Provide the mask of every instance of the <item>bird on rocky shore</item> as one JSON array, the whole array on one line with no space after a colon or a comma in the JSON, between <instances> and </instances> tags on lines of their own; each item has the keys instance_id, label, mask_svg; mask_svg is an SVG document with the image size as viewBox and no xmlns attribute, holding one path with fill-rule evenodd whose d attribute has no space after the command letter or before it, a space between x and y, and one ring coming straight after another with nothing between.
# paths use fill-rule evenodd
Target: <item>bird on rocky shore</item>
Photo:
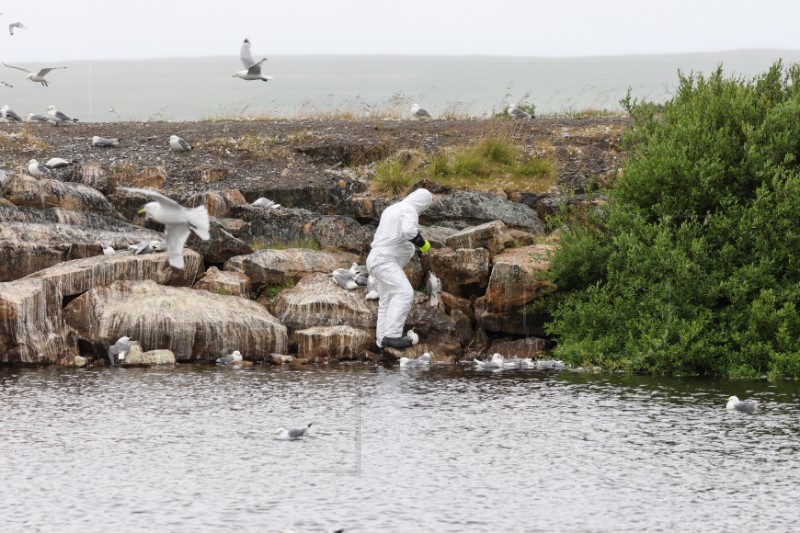
<instances>
[{"instance_id":1,"label":"bird on rocky shore","mask_svg":"<svg viewBox=\"0 0 800 533\"><path fill-rule=\"evenodd\" d=\"M261 73L261 65L267 60L266 56L257 62L253 58L251 50L251 44L249 39L245 38L242 44L240 52L240 58L246 70L237 71L232 77L236 77L248 81L257 80L268 81L274 79L270 76L266 76Z\"/></svg>"},{"instance_id":2,"label":"bird on rocky shore","mask_svg":"<svg viewBox=\"0 0 800 533\"><path fill-rule=\"evenodd\" d=\"M276 209L282 206L269 199L264 197L261 197L253 201L251 205L265 208Z\"/></svg>"},{"instance_id":3,"label":"bird on rocky shore","mask_svg":"<svg viewBox=\"0 0 800 533\"><path fill-rule=\"evenodd\" d=\"M92 145L98 147L115 147L119 145L119 138L107 138L99 136L92 136Z\"/></svg>"},{"instance_id":4,"label":"bird on rocky shore","mask_svg":"<svg viewBox=\"0 0 800 533\"><path fill-rule=\"evenodd\" d=\"M29 112L26 117L26 121L29 122L48 122L49 119L45 115L37 114L30 112Z\"/></svg>"},{"instance_id":5,"label":"bird on rocky shore","mask_svg":"<svg viewBox=\"0 0 800 533\"><path fill-rule=\"evenodd\" d=\"M274 433L275 438L279 440L296 440L304 436L309 428L311 427L312 423L309 423L306 428L287 429L283 427L277 428Z\"/></svg>"},{"instance_id":6,"label":"bird on rocky shore","mask_svg":"<svg viewBox=\"0 0 800 533\"><path fill-rule=\"evenodd\" d=\"M10 122L22 122L22 118L15 112L6 104L0 108L0 118L4 119Z\"/></svg>"},{"instance_id":7,"label":"bird on rocky shore","mask_svg":"<svg viewBox=\"0 0 800 533\"><path fill-rule=\"evenodd\" d=\"M60 69L65 69L68 67L53 67L43 68L35 72L30 71L24 68L10 65L5 63L1 63L6 67L23 71L29 73L25 78L31 81L39 83L46 87L49 85L45 77L47 74L53 70Z\"/></svg>"},{"instance_id":8,"label":"bird on rocky shore","mask_svg":"<svg viewBox=\"0 0 800 533\"><path fill-rule=\"evenodd\" d=\"M180 152L184 152L191 151L193 148L189 143L180 137L176 135L171 135L169 142L170 147L173 151Z\"/></svg>"},{"instance_id":9,"label":"bird on rocky shore","mask_svg":"<svg viewBox=\"0 0 800 533\"><path fill-rule=\"evenodd\" d=\"M431 116L428 111L422 108L416 103L414 103L411 108L411 111L414 116L420 119L430 119Z\"/></svg>"},{"instance_id":10,"label":"bird on rocky shore","mask_svg":"<svg viewBox=\"0 0 800 533\"><path fill-rule=\"evenodd\" d=\"M47 109L48 120L57 126L60 123L70 124L73 123L78 122L78 118L73 118L68 116L62 112L56 109L55 105L50 105Z\"/></svg>"},{"instance_id":11,"label":"bird on rocky shore","mask_svg":"<svg viewBox=\"0 0 800 533\"><path fill-rule=\"evenodd\" d=\"M508 106L507 112L512 118L520 120L529 120L532 118L530 114L512 104Z\"/></svg>"},{"instance_id":12,"label":"bird on rocky shore","mask_svg":"<svg viewBox=\"0 0 800 533\"><path fill-rule=\"evenodd\" d=\"M413 326L405 335L411 339L412 346L418 344L419 340L419 335L415 332Z\"/></svg>"},{"instance_id":13,"label":"bird on rocky shore","mask_svg":"<svg viewBox=\"0 0 800 533\"><path fill-rule=\"evenodd\" d=\"M182 206L172 199L152 190L136 188L118 187L118 190L141 194L151 198L155 201L148 202L138 213L145 213L156 221L165 225L165 238L169 255L169 263L173 268L184 269L183 247L191 232L195 233L201 240L210 240L209 230L210 224L209 216L205 206L201 206L190 209Z\"/></svg>"},{"instance_id":14,"label":"bird on rocky shore","mask_svg":"<svg viewBox=\"0 0 800 533\"><path fill-rule=\"evenodd\" d=\"M77 160L68 161L62 158L54 157L48 160L45 164L45 166L51 169L62 168L69 166L73 164L77 163Z\"/></svg>"},{"instance_id":15,"label":"bird on rocky shore","mask_svg":"<svg viewBox=\"0 0 800 533\"><path fill-rule=\"evenodd\" d=\"M515 358L511 359L504 359L503 364L504 368L525 369L532 369L536 368L536 364L533 360L524 358Z\"/></svg>"},{"instance_id":16,"label":"bird on rocky shore","mask_svg":"<svg viewBox=\"0 0 800 533\"><path fill-rule=\"evenodd\" d=\"M352 268L348 269L342 268L333 270L330 275L332 276L334 282L344 289L351 290L358 288L359 284L355 281L358 275Z\"/></svg>"},{"instance_id":17,"label":"bird on rocky shore","mask_svg":"<svg viewBox=\"0 0 800 533\"><path fill-rule=\"evenodd\" d=\"M149 241L145 240L136 244L132 244L127 247L129 250L133 251L134 255L143 255L150 254L163 249L163 242L158 240L151 240Z\"/></svg>"},{"instance_id":18,"label":"bird on rocky shore","mask_svg":"<svg viewBox=\"0 0 800 533\"><path fill-rule=\"evenodd\" d=\"M40 165L36 159L30 159L27 169L29 175L39 178L49 177L49 170L47 167Z\"/></svg>"},{"instance_id":19,"label":"bird on rocky shore","mask_svg":"<svg viewBox=\"0 0 800 533\"><path fill-rule=\"evenodd\" d=\"M401 357L399 360L399 366L406 368L416 368L429 367L431 363L431 357L430 353L426 352L414 360L406 357Z\"/></svg>"},{"instance_id":20,"label":"bird on rocky shore","mask_svg":"<svg viewBox=\"0 0 800 533\"><path fill-rule=\"evenodd\" d=\"M491 359L487 361L483 361L475 360L476 369L481 370L502 370L504 367L504 359L502 355L498 353L492 355Z\"/></svg>"},{"instance_id":21,"label":"bird on rocky shore","mask_svg":"<svg viewBox=\"0 0 800 533\"><path fill-rule=\"evenodd\" d=\"M231 354L216 359L216 363L222 365L240 362L244 359L241 354L238 350L234 350Z\"/></svg>"},{"instance_id":22,"label":"bird on rocky shore","mask_svg":"<svg viewBox=\"0 0 800 533\"><path fill-rule=\"evenodd\" d=\"M122 361L131 349L130 340L126 335L117 340L115 344L109 347L108 352L109 361L111 366L117 366L118 363Z\"/></svg>"},{"instance_id":23,"label":"bird on rocky shore","mask_svg":"<svg viewBox=\"0 0 800 533\"><path fill-rule=\"evenodd\" d=\"M743 401L739 400L737 396L730 396L727 402L726 407L727 410L733 410L743 412L752 413L758 410L758 403L753 400L745 400Z\"/></svg>"},{"instance_id":24,"label":"bird on rocky shore","mask_svg":"<svg viewBox=\"0 0 800 533\"><path fill-rule=\"evenodd\" d=\"M375 300L379 299L379 294L377 288L377 282L373 275L368 275L366 289L365 300Z\"/></svg>"},{"instance_id":25,"label":"bird on rocky shore","mask_svg":"<svg viewBox=\"0 0 800 533\"><path fill-rule=\"evenodd\" d=\"M113 255L117 252L115 250L109 241L100 241L100 243L104 255Z\"/></svg>"}]
</instances>

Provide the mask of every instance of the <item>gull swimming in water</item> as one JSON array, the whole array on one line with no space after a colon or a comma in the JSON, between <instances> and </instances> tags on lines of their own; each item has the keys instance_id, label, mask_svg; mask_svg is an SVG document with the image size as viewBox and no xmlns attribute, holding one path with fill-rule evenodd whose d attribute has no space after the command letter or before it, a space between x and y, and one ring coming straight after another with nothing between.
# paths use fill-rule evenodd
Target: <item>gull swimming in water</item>
<instances>
[{"instance_id":1,"label":"gull swimming in water","mask_svg":"<svg viewBox=\"0 0 800 533\"><path fill-rule=\"evenodd\" d=\"M23 71L29 73L26 77L29 81L41 83L44 86L48 86L48 83L45 77L47 74L53 70L60 69L65 69L68 67L53 67L43 68L35 72L30 71L24 68L10 65L5 63L1 63L6 67Z\"/></svg>"},{"instance_id":2,"label":"gull swimming in water","mask_svg":"<svg viewBox=\"0 0 800 533\"><path fill-rule=\"evenodd\" d=\"M508 113L512 118L520 120L528 120L532 118L530 114L523 110L518 108L514 104L508 106Z\"/></svg>"},{"instance_id":3,"label":"gull swimming in water","mask_svg":"<svg viewBox=\"0 0 800 533\"><path fill-rule=\"evenodd\" d=\"M176 135L171 135L169 143L170 146L173 151L180 152L191 151L193 148L188 142Z\"/></svg>"},{"instance_id":4,"label":"gull swimming in water","mask_svg":"<svg viewBox=\"0 0 800 533\"><path fill-rule=\"evenodd\" d=\"M48 120L53 123L57 125L60 123L68 123L78 122L78 119L67 116L66 114L56 109L55 105L50 105L47 109Z\"/></svg>"},{"instance_id":5,"label":"gull swimming in water","mask_svg":"<svg viewBox=\"0 0 800 533\"><path fill-rule=\"evenodd\" d=\"M244 359L241 354L238 350L234 350L232 353L223 357L216 359L216 364L224 364L222 365L233 363L240 362Z\"/></svg>"},{"instance_id":6,"label":"gull swimming in water","mask_svg":"<svg viewBox=\"0 0 800 533\"><path fill-rule=\"evenodd\" d=\"M209 228L210 224L207 210L205 206L201 206L190 209L182 206L170 198L152 190L136 188L121 187L117 189L148 196L154 200L146 204L138 213L145 213L158 222L165 225L165 238L169 255L169 263L173 268L184 269L183 247L191 232L195 233L202 240L210 240Z\"/></svg>"},{"instance_id":7,"label":"gull swimming in water","mask_svg":"<svg viewBox=\"0 0 800 533\"><path fill-rule=\"evenodd\" d=\"M254 201L253 201L251 205L266 208L275 209L281 207L281 205L276 203L273 201L264 197L261 197Z\"/></svg>"},{"instance_id":8,"label":"gull swimming in water","mask_svg":"<svg viewBox=\"0 0 800 533\"><path fill-rule=\"evenodd\" d=\"M10 24L9 24L8 28L11 36L15 35L14 34L14 30L15 28L20 29L28 29L20 22L15 22Z\"/></svg>"},{"instance_id":9,"label":"gull swimming in water","mask_svg":"<svg viewBox=\"0 0 800 533\"><path fill-rule=\"evenodd\" d=\"M726 405L726 410L732 410L750 413L755 412L758 408L758 403L753 400L747 400L741 401L735 396L730 396Z\"/></svg>"},{"instance_id":10,"label":"gull swimming in water","mask_svg":"<svg viewBox=\"0 0 800 533\"><path fill-rule=\"evenodd\" d=\"M422 108L416 103L414 103L411 108L411 111L414 116L421 119L427 119L432 118L428 111Z\"/></svg>"},{"instance_id":11,"label":"gull swimming in water","mask_svg":"<svg viewBox=\"0 0 800 533\"><path fill-rule=\"evenodd\" d=\"M416 368L429 367L431 363L431 357L430 353L426 352L420 356L416 359L410 359L406 357L401 357L399 361L399 366L407 368Z\"/></svg>"},{"instance_id":12,"label":"gull swimming in water","mask_svg":"<svg viewBox=\"0 0 800 533\"><path fill-rule=\"evenodd\" d=\"M119 338L115 344L109 347L108 351L108 355L111 366L117 366L118 363L121 362L131 349L130 341L129 337L125 336Z\"/></svg>"},{"instance_id":13,"label":"gull swimming in water","mask_svg":"<svg viewBox=\"0 0 800 533\"><path fill-rule=\"evenodd\" d=\"M22 122L21 117L15 112L6 104L0 108L0 117L10 122Z\"/></svg>"},{"instance_id":14,"label":"gull swimming in water","mask_svg":"<svg viewBox=\"0 0 800 533\"><path fill-rule=\"evenodd\" d=\"M475 360L476 369L481 370L502 370L504 367L504 359L502 355L498 353L494 353L489 361L483 361Z\"/></svg>"},{"instance_id":15,"label":"gull swimming in water","mask_svg":"<svg viewBox=\"0 0 800 533\"><path fill-rule=\"evenodd\" d=\"M303 428L291 429L287 429L283 427L277 428L274 433L275 438L279 440L296 440L304 436L308 429L311 427L312 423L309 423L307 427Z\"/></svg>"},{"instance_id":16,"label":"gull swimming in water","mask_svg":"<svg viewBox=\"0 0 800 533\"><path fill-rule=\"evenodd\" d=\"M237 71L232 77L236 77L247 81L256 80L268 81L274 78L264 75L261 72L261 66L263 62L267 61L266 57L257 62L253 58L251 51L251 42L246 38L242 44L240 52L240 58L246 70Z\"/></svg>"}]
</instances>

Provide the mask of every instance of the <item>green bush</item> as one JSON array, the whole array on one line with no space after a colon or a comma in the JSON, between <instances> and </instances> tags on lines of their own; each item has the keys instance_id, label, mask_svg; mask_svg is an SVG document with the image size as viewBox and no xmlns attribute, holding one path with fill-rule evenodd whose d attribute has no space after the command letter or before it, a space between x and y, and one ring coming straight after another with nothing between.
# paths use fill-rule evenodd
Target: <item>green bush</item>
<instances>
[{"instance_id":1,"label":"green bush","mask_svg":"<svg viewBox=\"0 0 800 533\"><path fill-rule=\"evenodd\" d=\"M557 353L570 362L635 372L743 376L800 376L800 227L797 219L800 207L800 65L784 69L779 61L767 72L751 80L724 77L721 67L708 76L680 74L677 94L662 106L627 98L621 102L634 120L625 140L631 154L607 204L593 214L571 218L552 263L551 277L561 290L548 330L558 342Z\"/></svg>"}]
</instances>

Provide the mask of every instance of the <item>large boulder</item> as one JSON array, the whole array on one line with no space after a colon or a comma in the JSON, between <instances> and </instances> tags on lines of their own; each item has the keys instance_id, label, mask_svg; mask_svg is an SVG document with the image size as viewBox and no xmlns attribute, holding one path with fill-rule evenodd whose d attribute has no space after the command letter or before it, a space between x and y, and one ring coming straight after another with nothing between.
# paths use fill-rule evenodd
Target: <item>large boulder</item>
<instances>
[{"instance_id":1,"label":"large boulder","mask_svg":"<svg viewBox=\"0 0 800 533\"><path fill-rule=\"evenodd\" d=\"M475 226L466 228L453 234L446 238L445 242L445 246L452 249L471 248L485 248L492 254L496 254L503 250L507 241L511 241L508 235L508 230L504 223L498 220Z\"/></svg>"},{"instance_id":2,"label":"large boulder","mask_svg":"<svg viewBox=\"0 0 800 533\"><path fill-rule=\"evenodd\" d=\"M486 293L487 304L496 310L506 310L526 305L542 295L553 291L554 287L552 283L543 278L542 273L549 268L549 256L554 250L554 245L548 244L542 244L524 247L508 249L497 255L493 259L493 265Z\"/></svg>"},{"instance_id":3,"label":"large boulder","mask_svg":"<svg viewBox=\"0 0 800 533\"><path fill-rule=\"evenodd\" d=\"M488 351L490 353L499 353L507 358L515 357L526 358L537 358L546 352L547 341L545 339L536 337L529 337L524 339L512 340L495 340L491 345Z\"/></svg>"},{"instance_id":4,"label":"large boulder","mask_svg":"<svg viewBox=\"0 0 800 533\"><path fill-rule=\"evenodd\" d=\"M358 256L347 253L337 253L323 252L300 248L292 248L280 250L268 249L260 250L251 254L232 257L225 263L224 270L229 271L240 272L248 276L253 284L263 283L271 286L275 286L298 281L309 274L314 273L330 274L335 268L349 268L352 263L358 261ZM329 284L332 278L328 277Z\"/></svg>"},{"instance_id":5,"label":"large boulder","mask_svg":"<svg viewBox=\"0 0 800 533\"><path fill-rule=\"evenodd\" d=\"M108 346L124 335L139 342L144 350L170 349L179 362L216 359L237 349L252 359L263 360L273 353L285 353L288 346L287 329L262 306L244 298L218 295L203 291L180 287L161 286L152 281L118 281L107 287L98 287L74 299L64 309L64 316L68 324L78 330L82 345L99 357L105 357Z\"/></svg>"},{"instance_id":6,"label":"large boulder","mask_svg":"<svg viewBox=\"0 0 800 533\"><path fill-rule=\"evenodd\" d=\"M223 225L219 224L216 220L212 219L210 223L209 234L211 239L207 240L201 240L193 232L185 245L195 250L203 256L206 262L221 265L230 258L241 255L252 253L253 249L247 244L227 231Z\"/></svg>"},{"instance_id":7,"label":"large boulder","mask_svg":"<svg viewBox=\"0 0 800 533\"><path fill-rule=\"evenodd\" d=\"M538 216L536 211L525 205L511 201L490 193L475 191L461 191L451 194L439 196L428 209L420 215L420 222L426 225L438 225L461 229L482 224L496 220L502 221L508 228L522 229L535 234L544 234L545 226Z\"/></svg>"},{"instance_id":8,"label":"large boulder","mask_svg":"<svg viewBox=\"0 0 800 533\"><path fill-rule=\"evenodd\" d=\"M36 280L22 280L6 283L0 283L0 363L14 365L70 364L78 354L76 333L63 321L61 309L62 303L62 294L57 284L48 280L38 279Z\"/></svg>"},{"instance_id":9,"label":"large boulder","mask_svg":"<svg viewBox=\"0 0 800 533\"><path fill-rule=\"evenodd\" d=\"M544 311L527 309L525 305L508 309L497 309L489 304L486 297L475 298L474 306L476 322L479 329L489 333L523 336L546 336L545 324L549 317Z\"/></svg>"},{"instance_id":10,"label":"large boulder","mask_svg":"<svg viewBox=\"0 0 800 533\"><path fill-rule=\"evenodd\" d=\"M273 302L273 307L276 317L291 330L301 330L316 326L334 326L345 325L364 330L374 330L377 319L377 302L365 300L365 289L344 290L333 282L331 277L325 274L310 274L302 279L295 287L281 292Z\"/></svg>"},{"instance_id":11,"label":"large boulder","mask_svg":"<svg viewBox=\"0 0 800 533\"><path fill-rule=\"evenodd\" d=\"M102 193L95 189L79 183L66 183L51 179L38 179L30 176L18 174L4 181L0 190L0 194L9 201L18 206L42 209L57 207L69 210L92 212L107 216L118 216L115 208L105 197Z\"/></svg>"},{"instance_id":12,"label":"large boulder","mask_svg":"<svg viewBox=\"0 0 800 533\"><path fill-rule=\"evenodd\" d=\"M364 330L345 325L338 326L317 326L293 332L292 337L293 344L297 346L298 357L305 358L323 349L331 356L337 358L354 358L370 346L374 340L372 335Z\"/></svg>"},{"instance_id":13,"label":"large boulder","mask_svg":"<svg viewBox=\"0 0 800 533\"><path fill-rule=\"evenodd\" d=\"M211 266L194 285L193 288L207 291L218 294L239 296L244 297L249 297L251 286L250 280L246 275L239 272L229 271L221 271L216 267Z\"/></svg>"},{"instance_id":14,"label":"large boulder","mask_svg":"<svg viewBox=\"0 0 800 533\"><path fill-rule=\"evenodd\" d=\"M490 271L490 253L484 248L454 250L449 248L441 249L432 249L424 254L422 261L426 271L433 271L440 279L442 283L442 290L458 295L467 296L482 294L488 283Z\"/></svg>"},{"instance_id":15,"label":"large boulder","mask_svg":"<svg viewBox=\"0 0 800 533\"><path fill-rule=\"evenodd\" d=\"M43 279L55 282L64 297L77 295L97 287L107 286L118 280L129 280L134 281L151 280L157 283L179 286L191 286L204 269L202 258L199 254L185 248L182 253L185 264L184 269L174 269L169 265L167 252L134 256L133 252L127 251L111 255L100 255L63 262L31 274L22 279Z\"/></svg>"}]
</instances>

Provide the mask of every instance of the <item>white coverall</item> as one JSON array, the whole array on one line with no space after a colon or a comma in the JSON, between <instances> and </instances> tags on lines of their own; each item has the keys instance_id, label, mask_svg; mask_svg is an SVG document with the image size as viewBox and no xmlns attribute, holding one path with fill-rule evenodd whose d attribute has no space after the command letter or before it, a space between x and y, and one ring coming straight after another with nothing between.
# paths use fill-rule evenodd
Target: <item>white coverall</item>
<instances>
[{"instance_id":1,"label":"white coverall","mask_svg":"<svg viewBox=\"0 0 800 533\"><path fill-rule=\"evenodd\" d=\"M382 340L386 337L400 338L403 334L403 327L413 301L414 291L404 272L403 268L414 255L415 247L410 240L415 238L419 232L418 224L419 214L432 204L432 195L428 190L420 188L414 191L401 201L385 209L371 245L371 251L366 262L367 269L377 282L379 304L376 334L376 344L382 348Z\"/></svg>"}]
</instances>

